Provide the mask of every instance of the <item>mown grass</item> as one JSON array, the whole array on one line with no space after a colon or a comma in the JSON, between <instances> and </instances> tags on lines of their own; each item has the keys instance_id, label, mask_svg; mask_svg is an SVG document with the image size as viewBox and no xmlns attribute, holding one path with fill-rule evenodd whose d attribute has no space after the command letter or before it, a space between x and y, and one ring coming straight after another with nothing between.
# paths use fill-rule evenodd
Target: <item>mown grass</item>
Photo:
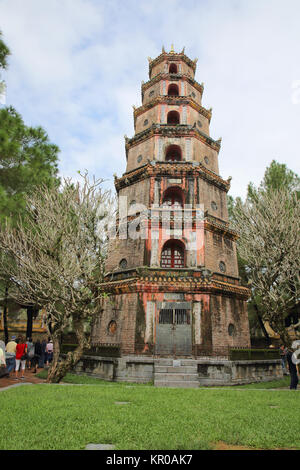
<instances>
[{"instance_id":1,"label":"mown grass","mask_svg":"<svg viewBox=\"0 0 300 470\"><path fill-rule=\"evenodd\" d=\"M235 387L245 389L243 388L256 389L271 389L289 387L290 383L290 376L285 376L285 377L271 381L265 382L257 382L249 384L243 385L238 385ZM98 378L85 375L78 375L70 373L67 373L63 380L64 383L75 384L83 384L106 385L111 385L116 383L103 380ZM40 371L36 376L40 378L45 379L47 378L48 371L45 369ZM150 382L146 385L153 385L153 382ZM130 383L126 383L126 385L130 385ZM139 383L134 385L140 385ZM228 386L225 387L228 388Z\"/></svg>"},{"instance_id":2,"label":"mown grass","mask_svg":"<svg viewBox=\"0 0 300 470\"><path fill-rule=\"evenodd\" d=\"M209 449L214 448L215 443L222 441L230 445L239 445L262 449L285 448L300 448L300 436L296 424L300 421L299 392L285 390L281 391L236 389L169 389L153 387L106 383L105 385L25 385L0 392L0 423L5 432L0 434L0 449L5 450L30 449L61 449L65 450L82 449L89 443L107 443L115 445L116 449L144 450L148 449L163 450L180 450ZM125 405L119 405L114 402L130 402Z\"/></svg>"},{"instance_id":3,"label":"mown grass","mask_svg":"<svg viewBox=\"0 0 300 470\"><path fill-rule=\"evenodd\" d=\"M248 384L241 386L237 387L239 388L254 389L270 389L281 388L285 388L290 386L290 376L284 376L283 378L274 380L272 381L264 382L260 382Z\"/></svg>"}]
</instances>

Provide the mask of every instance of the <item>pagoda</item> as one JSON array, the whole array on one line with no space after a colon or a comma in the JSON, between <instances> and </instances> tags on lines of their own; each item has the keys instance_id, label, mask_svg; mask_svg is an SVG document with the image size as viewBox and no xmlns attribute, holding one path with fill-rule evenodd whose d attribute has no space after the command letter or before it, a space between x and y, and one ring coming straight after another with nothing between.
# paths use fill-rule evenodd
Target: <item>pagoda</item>
<instances>
[{"instance_id":1,"label":"pagoda","mask_svg":"<svg viewBox=\"0 0 300 470\"><path fill-rule=\"evenodd\" d=\"M172 47L170 53L164 50L155 60L149 59L149 80L141 85L142 105L133 109L134 135L131 139L125 136L126 172L120 177L114 176L119 205L115 234L110 239L103 290L106 294L92 329L92 344L109 357L109 351L118 351L117 355L150 363L150 358L162 358L198 360L202 358L227 357L229 348L250 347L249 326L246 303L250 292L240 284L236 247L237 233L231 229L228 221L227 194L230 188L230 179L223 179L219 174L218 158L222 139L214 140L210 135L210 123L213 111L202 106L203 84L195 80L197 59L193 61L185 55L184 49L177 54Z\"/></svg>"}]
</instances>

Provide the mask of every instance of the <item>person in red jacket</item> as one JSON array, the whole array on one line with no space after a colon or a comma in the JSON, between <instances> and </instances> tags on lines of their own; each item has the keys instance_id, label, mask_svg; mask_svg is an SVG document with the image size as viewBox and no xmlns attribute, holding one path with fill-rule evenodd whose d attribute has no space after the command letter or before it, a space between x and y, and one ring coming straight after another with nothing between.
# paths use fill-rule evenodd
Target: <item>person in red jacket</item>
<instances>
[{"instance_id":1,"label":"person in red jacket","mask_svg":"<svg viewBox=\"0 0 300 470\"><path fill-rule=\"evenodd\" d=\"M25 378L24 375L26 364L26 359L27 347L24 336L21 336L16 347L16 360L15 375L16 375L15 379L18 381L19 377L19 371L21 365L21 376L20 378L23 379Z\"/></svg>"}]
</instances>

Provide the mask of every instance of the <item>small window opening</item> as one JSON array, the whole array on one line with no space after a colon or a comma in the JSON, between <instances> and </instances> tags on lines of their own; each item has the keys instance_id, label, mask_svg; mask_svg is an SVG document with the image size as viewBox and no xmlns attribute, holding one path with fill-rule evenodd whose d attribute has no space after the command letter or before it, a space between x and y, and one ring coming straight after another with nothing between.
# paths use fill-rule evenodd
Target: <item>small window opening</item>
<instances>
[{"instance_id":1,"label":"small window opening","mask_svg":"<svg viewBox=\"0 0 300 470\"><path fill-rule=\"evenodd\" d=\"M174 125L180 124L180 116L178 112L176 111L170 111L167 116L167 124Z\"/></svg>"},{"instance_id":2,"label":"small window opening","mask_svg":"<svg viewBox=\"0 0 300 470\"><path fill-rule=\"evenodd\" d=\"M168 96L179 96L179 89L177 84L171 84L170 86L169 84L168 91Z\"/></svg>"},{"instance_id":3,"label":"small window opening","mask_svg":"<svg viewBox=\"0 0 300 470\"><path fill-rule=\"evenodd\" d=\"M169 188L169 189L165 191L163 199L163 207L168 208L183 208L183 196L182 192L180 188Z\"/></svg>"},{"instance_id":4,"label":"small window opening","mask_svg":"<svg viewBox=\"0 0 300 470\"><path fill-rule=\"evenodd\" d=\"M177 65L173 63L171 65L170 63L169 72L170 73L175 73L176 75L177 71Z\"/></svg>"},{"instance_id":5,"label":"small window opening","mask_svg":"<svg viewBox=\"0 0 300 470\"><path fill-rule=\"evenodd\" d=\"M166 242L163 248L161 258L161 267L166 268L184 268L184 247L183 243L178 240L170 240Z\"/></svg>"},{"instance_id":6,"label":"small window opening","mask_svg":"<svg viewBox=\"0 0 300 470\"><path fill-rule=\"evenodd\" d=\"M182 157L181 149L179 146L175 145L172 145L168 147L166 153L166 161L181 161Z\"/></svg>"}]
</instances>

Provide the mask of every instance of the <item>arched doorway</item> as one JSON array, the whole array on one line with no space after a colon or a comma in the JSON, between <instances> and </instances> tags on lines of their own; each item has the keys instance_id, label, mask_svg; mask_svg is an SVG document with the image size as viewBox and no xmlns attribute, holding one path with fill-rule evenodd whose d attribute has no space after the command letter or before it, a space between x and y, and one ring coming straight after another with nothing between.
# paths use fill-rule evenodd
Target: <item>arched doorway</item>
<instances>
[{"instance_id":1,"label":"arched doorway","mask_svg":"<svg viewBox=\"0 0 300 470\"><path fill-rule=\"evenodd\" d=\"M167 124L172 125L180 124L180 114L176 111L170 111L167 116Z\"/></svg>"},{"instance_id":2,"label":"arched doorway","mask_svg":"<svg viewBox=\"0 0 300 470\"><path fill-rule=\"evenodd\" d=\"M168 91L168 96L179 96L179 88L177 84L171 84L170 86L169 84Z\"/></svg>"},{"instance_id":3,"label":"arched doorway","mask_svg":"<svg viewBox=\"0 0 300 470\"><path fill-rule=\"evenodd\" d=\"M182 155L181 148L177 145L170 145L166 150L166 161L181 161L182 157Z\"/></svg>"},{"instance_id":4,"label":"arched doorway","mask_svg":"<svg viewBox=\"0 0 300 470\"><path fill-rule=\"evenodd\" d=\"M181 188L175 187L171 187L166 190L163 196L163 207L173 209L179 209L183 208L184 202L184 196L183 192Z\"/></svg>"},{"instance_id":5,"label":"arched doorway","mask_svg":"<svg viewBox=\"0 0 300 470\"><path fill-rule=\"evenodd\" d=\"M170 63L169 69L169 73L174 73L176 74L178 70L177 67L178 66L174 63L172 63L171 65Z\"/></svg>"},{"instance_id":6,"label":"arched doorway","mask_svg":"<svg viewBox=\"0 0 300 470\"><path fill-rule=\"evenodd\" d=\"M185 247L183 243L179 240L173 240L173 239L166 242L163 247L161 255L161 268L184 268L185 264Z\"/></svg>"}]
</instances>

